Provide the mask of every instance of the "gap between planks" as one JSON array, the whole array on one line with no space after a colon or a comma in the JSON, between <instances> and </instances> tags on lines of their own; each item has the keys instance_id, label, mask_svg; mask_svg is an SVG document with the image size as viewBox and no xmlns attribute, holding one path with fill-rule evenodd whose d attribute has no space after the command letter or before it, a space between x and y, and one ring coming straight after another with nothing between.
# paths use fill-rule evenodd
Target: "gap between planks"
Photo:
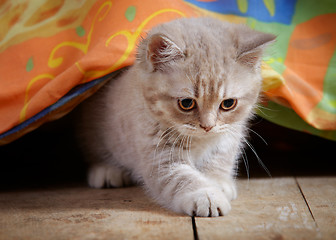
<instances>
[{"instance_id":1,"label":"gap between planks","mask_svg":"<svg viewBox=\"0 0 336 240\"><path fill-rule=\"evenodd\" d=\"M305 198L320 233L322 239L336 239L336 177L300 177L296 179L300 187Z\"/></svg>"},{"instance_id":2,"label":"gap between planks","mask_svg":"<svg viewBox=\"0 0 336 240\"><path fill-rule=\"evenodd\" d=\"M232 202L232 211L228 216L216 218L207 218L189 217L175 214L160 207L152 202L139 187L116 189L90 189L86 187L51 188L42 190L32 190L5 192L0 192L0 239L144 239L252 239L333 239L336 234L336 177L316 178L301 178L288 177L280 178L237 180L239 192L238 199Z\"/></svg>"},{"instance_id":3,"label":"gap between planks","mask_svg":"<svg viewBox=\"0 0 336 240\"><path fill-rule=\"evenodd\" d=\"M336 199L336 177L316 178L303 178L287 177L285 178L257 179L250 179L249 184L244 181L238 181L238 188L239 190L238 199L232 202L232 210L230 214L223 218L217 218L213 219L205 218L196 218L195 223L198 239L297 239L335 239L336 233L336 211L335 207Z\"/></svg>"},{"instance_id":4,"label":"gap between planks","mask_svg":"<svg viewBox=\"0 0 336 240\"><path fill-rule=\"evenodd\" d=\"M310 206L309 205L309 204L299 183L296 177L295 176L295 180L300 192L305 203L311 216L314 221L317 228L318 228L318 224L317 224L314 216Z\"/></svg>"}]
</instances>

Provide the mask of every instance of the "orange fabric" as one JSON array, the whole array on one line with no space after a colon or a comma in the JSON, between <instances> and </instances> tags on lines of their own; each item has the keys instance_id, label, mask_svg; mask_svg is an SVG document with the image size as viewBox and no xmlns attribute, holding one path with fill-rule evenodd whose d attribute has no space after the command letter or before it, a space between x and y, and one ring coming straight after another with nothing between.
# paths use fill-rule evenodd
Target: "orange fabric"
<instances>
[{"instance_id":1,"label":"orange fabric","mask_svg":"<svg viewBox=\"0 0 336 240\"><path fill-rule=\"evenodd\" d=\"M282 75L285 80L284 84L279 87L266 91L266 94L272 99L281 101L285 100L303 119L308 119L313 126L317 128L328 129L336 129L336 119L324 120L319 115L313 118L309 118L310 113L318 104L322 99L323 95L324 79L332 57L336 49L336 34L335 30L336 14L325 14L317 17L298 25L294 30L290 39L286 58L284 62L286 68Z\"/></svg>"},{"instance_id":2,"label":"orange fabric","mask_svg":"<svg viewBox=\"0 0 336 240\"><path fill-rule=\"evenodd\" d=\"M14 139L13 134L18 137L47 121L54 120L52 111L65 104L71 109L90 94L81 92L76 95L79 99L64 103L70 90L82 83L91 84L92 81L133 63L135 50L138 39L148 30L157 24L177 18L203 15L218 18L227 21L246 24L257 30L277 34L277 40L270 48L270 54L266 54L262 67L263 89L268 99L263 104L267 107L258 113L268 120L284 126L336 140L336 86L335 82L336 70L336 5L327 0L315 1L296 0L270 1L257 1L252 4L248 1L224 0L145 0L141 1L131 0L99 0L95 1L81 0L41 0L37 1L23 0L14 1L2 0L0 4L0 145L5 144ZM104 83L98 81L100 86ZM56 115L62 116L63 112Z\"/></svg>"},{"instance_id":3,"label":"orange fabric","mask_svg":"<svg viewBox=\"0 0 336 240\"><path fill-rule=\"evenodd\" d=\"M0 17L0 22L6 31L0 35L0 133L4 132L38 113L40 111L54 103L77 85L100 77L130 64L134 61L134 52L139 36L157 24L181 17L190 17L195 15L193 10L179 0L138 1L134 0L122 1L103 0L95 1L38 1L32 1L26 0L16 5L10 1L4 1L1 6L8 13ZM20 18L28 12L32 12L29 18ZM32 8L34 4L42 4ZM10 31L16 28L17 32Z\"/></svg>"}]
</instances>

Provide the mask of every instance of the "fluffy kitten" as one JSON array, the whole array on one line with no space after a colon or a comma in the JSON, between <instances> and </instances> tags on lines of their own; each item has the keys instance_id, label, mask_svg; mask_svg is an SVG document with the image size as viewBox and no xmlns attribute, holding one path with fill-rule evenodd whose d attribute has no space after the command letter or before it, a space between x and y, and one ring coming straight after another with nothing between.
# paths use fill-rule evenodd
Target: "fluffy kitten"
<instances>
[{"instance_id":1,"label":"fluffy kitten","mask_svg":"<svg viewBox=\"0 0 336 240\"><path fill-rule=\"evenodd\" d=\"M119 78L112 81L87 104L83 121L82 136L87 156L92 164L89 170L88 181L90 186L100 188L105 186L120 187L135 182L142 183L153 198L162 205L176 212L199 216L219 216L227 214L230 210L230 201L237 196L234 180L234 176L247 122L257 101L261 85L260 60L264 47L276 38L272 35L254 31L242 25L236 25L209 18L197 18L193 19L181 19L160 25L151 30L146 38L140 43L135 64Z\"/></svg>"}]
</instances>

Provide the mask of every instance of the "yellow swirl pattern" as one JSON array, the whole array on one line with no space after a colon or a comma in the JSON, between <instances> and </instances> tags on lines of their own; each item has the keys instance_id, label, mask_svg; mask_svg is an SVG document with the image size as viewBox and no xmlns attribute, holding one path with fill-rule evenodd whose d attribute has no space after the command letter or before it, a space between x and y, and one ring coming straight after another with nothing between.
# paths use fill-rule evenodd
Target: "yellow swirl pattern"
<instances>
[{"instance_id":1,"label":"yellow swirl pattern","mask_svg":"<svg viewBox=\"0 0 336 240\"><path fill-rule=\"evenodd\" d=\"M61 57L54 59L55 53L61 48L66 46L73 47L81 51L85 54L87 53L89 46L91 42L92 35L94 28L94 26L98 18L98 21L102 21L104 19L111 8L112 4L113 3L109 1L102 4L93 19L93 22L90 28L86 43L84 44L79 42L69 41L63 42L57 45L52 51L49 57L48 64L49 68L55 68L61 65L63 61L63 58ZM107 6L107 8L101 17L97 18L100 15L104 8L106 8Z\"/></svg>"},{"instance_id":2,"label":"yellow swirl pattern","mask_svg":"<svg viewBox=\"0 0 336 240\"><path fill-rule=\"evenodd\" d=\"M175 9L162 9L152 14L142 22L133 34L132 33L131 31L125 30L120 31L114 34L108 38L105 44L107 48L112 39L118 36L123 36L127 39L128 45L123 54L111 67L105 70L100 70L89 71L85 72L81 67L79 63L80 62L76 62L76 65L80 71L84 74L83 82L87 81L88 79L92 79L100 77L105 75L116 70L117 69L126 61L134 49L136 45L136 42L141 33L145 27L152 19L161 14L168 13L168 12L175 13L183 17L187 16L182 12Z\"/></svg>"},{"instance_id":3,"label":"yellow swirl pattern","mask_svg":"<svg viewBox=\"0 0 336 240\"><path fill-rule=\"evenodd\" d=\"M139 25L134 33L130 32L132 31L124 30L120 31L112 35L106 40L105 47L108 47L110 43L115 37L120 36L124 36L127 41L127 47L121 57L110 67L104 70L94 70L86 71L81 67L79 61L74 64L83 75L82 83L86 81L100 77L112 72L119 68L129 57L133 51L136 45L136 41L142 32L145 27L151 20L159 15L170 12L171 13L175 13L183 17L187 16L182 12L175 9L163 9L153 13L148 17ZM72 41L66 41L59 44L53 48L49 56L48 63L48 67L52 68L56 68L60 66L63 62L63 57L54 58L58 50L64 47L71 47L77 49L83 53L87 54L90 45L96 22L102 21L106 16L110 10L112 6L112 1L105 1L99 8L93 19L87 38L87 41L84 43ZM27 110L30 103L29 97L30 91L33 85L38 81L44 79L52 79L56 77L51 74L44 73L37 76L30 80L26 88L25 92L25 96L24 105L20 113L20 123L26 120L27 114Z\"/></svg>"},{"instance_id":4,"label":"yellow swirl pattern","mask_svg":"<svg viewBox=\"0 0 336 240\"><path fill-rule=\"evenodd\" d=\"M26 119L26 115L27 109L29 105L29 93L31 88L33 84L40 80L44 79L48 79L50 80L54 79L55 76L51 74L40 74L32 79L27 86L25 93L24 105L20 113L20 123L21 123Z\"/></svg>"}]
</instances>

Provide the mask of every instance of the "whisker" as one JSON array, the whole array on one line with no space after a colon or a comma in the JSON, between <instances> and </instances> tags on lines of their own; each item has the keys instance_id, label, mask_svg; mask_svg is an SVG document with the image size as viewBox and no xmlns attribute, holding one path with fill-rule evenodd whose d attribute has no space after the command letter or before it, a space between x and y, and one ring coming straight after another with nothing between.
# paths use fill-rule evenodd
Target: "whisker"
<instances>
[{"instance_id":1,"label":"whisker","mask_svg":"<svg viewBox=\"0 0 336 240\"><path fill-rule=\"evenodd\" d=\"M184 124L183 127L188 129L191 130L196 130L197 128L196 127L191 125L192 124Z\"/></svg>"},{"instance_id":2,"label":"whisker","mask_svg":"<svg viewBox=\"0 0 336 240\"><path fill-rule=\"evenodd\" d=\"M256 135L267 145L268 145L268 144L264 138L256 132L253 130L249 128L247 129Z\"/></svg>"},{"instance_id":3,"label":"whisker","mask_svg":"<svg viewBox=\"0 0 336 240\"><path fill-rule=\"evenodd\" d=\"M260 108L258 108L260 107L256 108L255 112L258 116L259 115L265 116L271 118L272 116L266 113Z\"/></svg>"},{"instance_id":4,"label":"whisker","mask_svg":"<svg viewBox=\"0 0 336 240\"><path fill-rule=\"evenodd\" d=\"M262 161L258 155L256 151L252 145L246 138L246 137L243 136L242 139L242 141L246 143L246 144L251 150L256 157L258 161L258 162L263 168L266 172L269 177L273 177L272 176L270 172L266 166ZM235 132L236 130L232 125L228 125L228 128L227 129L231 131L231 134ZM253 132L257 134L257 133L252 130ZM252 129L247 129L250 130ZM267 145L266 141L265 142Z\"/></svg>"},{"instance_id":5,"label":"whisker","mask_svg":"<svg viewBox=\"0 0 336 240\"><path fill-rule=\"evenodd\" d=\"M163 131L159 138L159 140L156 146L154 153L154 160L156 157L157 150L161 142L164 138L164 136L170 134L173 130L174 132L174 126L168 128L164 131Z\"/></svg>"},{"instance_id":6,"label":"whisker","mask_svg":"<svg viewBox=\"0 0 336 240\"><path fill-rule=\"evenodd\" d=\"M154 170L154 166L157 164L158 170L159 173L160 171L162 159L163 150L164 150L166 145L170 139L171 139L174 134L175 136L176 131L174 128L174 126L172 126L168 128L160 135L159 140L159 141L156 146L154 153L153 163L152 166L153 166L151 172L150 176L152 176L153 170ZM166 141L162 147L159 160L158 158L157 160L157 153L158 149L160 146L160 144L162 141L166 136L169 136L169 137ZM158 164L155 162L158 161ZM168 135L172 134L171 136Z\"/></svg>"},{"instance_id":7,"label":"whisker","mask_svg":"<svg viewBox=\"0 0 336 240\"><path fill-rule=\"evenodd\" d=\"M178 156L180 161L182 161L183 157L183 152L184 148L183 150L184 146L183 147L184 143L185 139L186 141L187 136L183 136L179 145L179 152Z\"/></svg>"},{"instance_id":8,"label":"whisker","mask_svg":"<svg viewBox=\"0 0 336 240\"><path fill-rule=\"evenodd\" d=\"M261 103L260 102L256 104L255 107L259 109L259 108L264 109L268 111L278 112L279 111L268 107L267 107Z\"/></svg>"},{"instance_id":9,"label":"whisker","mask_svg":"<svg viewBox=\"0 0 336 240\"><path fill-rule=\"evenodd\" d=\"M173 152L175 148L175 146L178 140L182 135L181 133L178 133L178 136L176 137L170 150L170 161L174 160L173 159Z\"/></svg>"},{"instance_id":10,"label":"whisker","mask_svg":"<svg viewBox=\"0 0 336 240\"><path fill-rule=\"evenodd\" d=\"M257 155L256 151L250 143L244 138L243 139L243 140L248 146L252 151L256 157L258 161L258 162L263 168L266 172L269 177L273 177L272 176L270 172L266 166L262 161L258 155Z\"/></svg>"},{"instance_id":11,"label":"whisker","mask_svg":"<svg viewBox=\"0 0 336 240\"><path fill-rule=\"evenodd\" d=\"M249 165L246 153L244 149L245 148L241 148L241 149L243 152L242 156L246 171L248 180L249 182L250 176L249 169Z\"/></svg>"},{"instance_id":12,"label":"whisker","mask_svg":"<svg viewBox=\"0 0 336 240\"><path fill-rule=\"evenodd\" d=\"M188 136L187 149L187 158L189 163L191 163L191 159L190 156L191 150L192 136Z\"/></svg>"},{"instance_id":13,"label":"whisker","mask_svg":"<svg viewBox=\"0 0 336 240\"><path fill-rule=\"evenodd\" d=\"M263 115L267 117L271 117L269 118L273 117L272 115L268 114L269 113L275 113L280 111L278 110L269 108L264 106L260 104L256 104L255 110L256 114L258 111ZM264 111L262 110L265 110L269 112L267 113Z\"/></svg>"},{"instance_id":14,"label":"whisker","mask_svg":"<svg viewBox=\"0 0 336 240\"><path fill-rule=\"evenodd\" d=\"M243 151L243 154L241 154L245 167L247 175L248 180L250 179L249 166L248 159L246 153L244 149L244 147L240 147L240 150ZM229 125L228 126L230 127L226 128L228 133L232 137L236 139L237 140L239 139L237 138L235 133L236 129L233 127ZM237 169L236 171L238 172L238 163L237 165Z\"/></svg>"}]
</instances>

